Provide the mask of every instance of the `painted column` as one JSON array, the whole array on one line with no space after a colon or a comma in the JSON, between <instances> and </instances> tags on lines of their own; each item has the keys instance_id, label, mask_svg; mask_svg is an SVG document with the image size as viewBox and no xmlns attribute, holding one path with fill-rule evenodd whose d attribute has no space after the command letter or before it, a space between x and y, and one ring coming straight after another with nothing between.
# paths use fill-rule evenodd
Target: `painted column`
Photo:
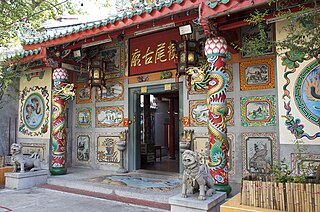
<instances>
[{"instance_id":1,"label":"painted column","mask_svg":"<svg viewBox=\"0 0 320 212\"><path fill-rule=\"evenodd\" d=\"M67 170L65 166L65 158L66 136L66 109L65 105L67 100L73 99L75 95L74 90L74 85L67 83L68 77L67 71L64 69L58 68L53 71L53 79L52 100L52 134L51 138L52 152L52 158L50 171L52 175L59 175L66 174Z\"/></svg>"},{"instance_id":2,"label":"painted column","mask_svg":"<svg viewBox=\"0 0 320 212\"><path fill-rule=\"evenodd\" d=\"M226 103L226 90L228 82L228 78L225 72L225 60L227 52L227 45L226 40L222 37L215 36L207 38L205 45L205 53L209 66L207 70L206 76L208 76L208 89L206 99L207 106L209 110L208 119L209 143L209 149L208 154L210 172L215 182L215 186L216 190L230 193L231 189L228 183L228 152L229 146L226 134L226 117L228 110Z\"/></svg>"}]
</instances>

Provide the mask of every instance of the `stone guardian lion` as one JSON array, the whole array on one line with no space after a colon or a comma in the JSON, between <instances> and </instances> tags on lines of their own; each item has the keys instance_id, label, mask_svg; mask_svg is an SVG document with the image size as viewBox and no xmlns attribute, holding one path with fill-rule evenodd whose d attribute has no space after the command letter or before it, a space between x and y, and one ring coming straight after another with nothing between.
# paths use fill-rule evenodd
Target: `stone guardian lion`
<instances>
[{"instance_id":1,"label":"stone guardian lion","mask_svg":"<svg viewBox=\"0 0 320 212\"><path fill-rule=\"evenodd\" d=\"M199 191L199 194L198 199L203 200L215 193L214 184L214 182L208 170L208 166L205 164L200 164L199 161L197 153L194 152L190 150L185 150L183 154L182 155L182 162L184 166L183 180L182 191L182 196L183 198L187 198L188 194L192 194L198 191Z\"/></svg>"},{"instance_id":2,"label":"stone guardian lion","mask_svg":"<svg viewBox=\"0 0 320 212\"><path fill-rule=\"evenodd\" d=\"M40 158L38 153L34 153L30 156L23 155L21 151L21 145L16 143L13 143L11 146L11 152L12 156L11 158L13 166L13 172L18 172L18 168L20 167L20 173L24 173L26 169L27 170L30 170L30 172L36 171L41 169L40 164Z\"/></svg>"}]
</instances>

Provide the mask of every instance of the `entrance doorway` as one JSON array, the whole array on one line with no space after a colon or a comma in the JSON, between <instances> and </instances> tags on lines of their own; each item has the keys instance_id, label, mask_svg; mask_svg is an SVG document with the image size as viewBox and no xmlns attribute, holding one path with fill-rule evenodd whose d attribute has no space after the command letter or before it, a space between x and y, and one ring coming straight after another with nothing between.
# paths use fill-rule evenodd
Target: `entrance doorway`
<instances>
[{"instance_id":1,"label":"entrance doorway","mask_svg":"<svg viewBox=\"0 0 320 212\"><path fill-rule=\"evenodd\" d=\"M179 159L179 142L180 130L179 111L181 111L180 105L179 91L164 91L162 84L161 89L157 89L158 86L152 86L148 87L148 92L143 93L133 92L129 95L136 101L131 105L133 114L133 122L130 126L130 132L133 138L132 147L129 156L129 169L131 165L134 170L141 170L168 172L173 172L178 173L180 164ZM130 164L131 158L134 162Z\"/></svg>"}]
</instances>

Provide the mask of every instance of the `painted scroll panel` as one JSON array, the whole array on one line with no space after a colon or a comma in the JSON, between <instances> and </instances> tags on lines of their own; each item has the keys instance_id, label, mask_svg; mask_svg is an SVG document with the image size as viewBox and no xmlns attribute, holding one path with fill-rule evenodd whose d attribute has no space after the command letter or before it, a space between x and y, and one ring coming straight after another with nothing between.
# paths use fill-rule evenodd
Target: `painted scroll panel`
<instances>
[{"instance_id":1,"label":"painted scroll panel","mask_svg":"<svg viewBox=\"0 0 320 212\"><path fill-rule=\"evenodd\" d=\"M96 127L112 127L123 126L124 118L124 111L123 113L124 107L122 106L107 106L103 107L96 107Z\"/></svg>"}]
</instances>

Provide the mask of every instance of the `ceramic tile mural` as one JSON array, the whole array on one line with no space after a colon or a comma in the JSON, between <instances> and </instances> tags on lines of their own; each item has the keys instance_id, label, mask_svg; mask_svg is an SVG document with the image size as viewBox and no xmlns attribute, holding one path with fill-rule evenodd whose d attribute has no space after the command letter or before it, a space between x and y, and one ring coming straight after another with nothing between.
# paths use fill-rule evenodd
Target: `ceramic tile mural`
<instances>
[{"instance_id":1,"label":"ceramic tile mural","mask_svg":"<svg viewBox=\"0 0 320 212\"><path fill-rule=\"evenodd\" d=\"M253 60L245 62L241 62L240 65L240 90L252 90L261 89L274 88L275 86L274 62L274 61L273 57L268 59L254 60Z\"/></svg>"},{"instance_id":2,"label":"ceramic tile mural","mask_svg":"<svg viewBox=\"0 0 320 212\"><path fill-rule=\"evenodd\" d=\"M199 159L202 162L200 163L205 163L206 160L207 162L208 149L207 151L209 144L209 139L208 134L195 134L194 137L194 142L193 140L194 146L194 151L198 153Z\"/></svg>"},{"instance_id":3,"label":"ceramic tile mural","mask_svg":"<svg viewBox=\"0 0 320 212\"><path fill-rule=\"evenodd\" d=\"M245 39L249 39L256 36L259 33L259 29L257 25L252 24L249 25L241 27L240 34L241 32L241 43L245 42ZM266 39L272 43L274 39L274 26L271 24L269 24L264 27L264 31L266 35ZM272 45L270 46L269 46L265 49L262 50L266 56L267 55L274 54L274 46ZM247 58L251 56L246 52L242 51L241 55L243 58Z\"/></svg>"},{"instance_id":4,"label":"ceramic tile mural","mask_svg":"<svg viewBox=\"0 0 320 212\"><path fill-rule=\"evenodd\" d=\"M92 101L92 92L90 88L87 84L88 83L78 83L76 86L76 103L78 104L91 103Z\"/></svg>"},{"instance_id":5,"label":"ceramic tile mural","mask_svg":"<svg viewBox=\"0 0 320 212\"><path fill-rule=\"evenodd\" d=\"M228 108L228 113L226 117L227 126L233 126L235 125L234 118L234 98L227 98L226 100L226 104Z\"/></svg>"},{"instance_id":6,"label":"ceramic tile mural","mask_svg":"<svg viewBox=\"0 0 320 212\"><path fill-rule=\"evenodd\" d=\"M99 89L96 90L99 92L96 92L96 100L99 101L110 101L123 100L124 92L124 82L119 80L108 80L106 83L106 88L104 87L102 87L102 96L101 94L101 90Z\"/></svg>"},{"instance_id":7,"label":"ceramic tile mural","mask_svg":"<svg viewBox=\"0 0 320 212\"><path fill-rule=\"evenodd\" d=\"M190 116L190 122L191 126L203 126L207 124L208 114L209 111L206 104L205 100L193 100L189 102L190 106L190 110L189 108Z\"/></svg>"},{"instance_id":8,"label":"ceramic tile mural","mask_svg":"<svg viewBox=\"0 0 320 212\"><path fill-rule=\"evenodd\" d=\"M208 152L207 151L209 143L209 138L208 134L198 134L194 135L194 142L193 140L194 145L194 149L198 154L201 163L203 163L206 161L207 161ZM233 176L235 173L235 160L234 162L235 154L235 135L231 133L227 133L227 137L229 144L229 172L229 176Z\"/></svg>"},{"instance_id":9,"label":"ceramic tile mural","mask_svg":"<svg viewBox=\"0 0 320 212\"><path fill-rule=\"evenodd\" d=\"M191 100L189 104L190 104L189 114L190 118L190 122L191 126L205 126L207 125L208 113L209 112L207 108L206 101L204 100ZM232 98L227 98L226 100L226 104L228 108L228 113L226 117L227 126L234 126L234 99Z\"/></svg>"},{"instance_id":10,"label":"ceramic tile mural","mask_svg":"<svg viewBox=\"0 0 320 212\"><path fill-rule=\"evenodd\" d=\"M297 79L295 85L294 95L295 101L298 107L299 112L309 121L315 125L319 127L320 113L320 102L319 104L320 96L320 64L313 63L302 70Z\"/></svg>"},{"instance_id":11,"label":"ceramic tile mural","mask_svg":"<svg viewBox=\"0 0 320 212\"><path fill-rule=\"evenodd\" d=\"M276 124L276 103L275 96L257 96L253 97L243 97L240 99L241 105L241 125L244 126L272 126Z\"/></svg>"},{"instance_id":12,"label":"ceramic tile mural","mask_svg":"<svg viewBox=\"0 0 320 212\"><path fill-rule=\"evenodd\" d=\"M91 161L91 134L89 133L76 133L76 157L77 161L82 162L87 162Z\"/></svg>"},{"instance_id":13,"label":"ceramic tile mural","mask_svg":"<svg viewBox=\"0 0 320 212\"><path fill-rule=\"evenodd\" d=\"M124 115L123 111L124 107L122 106L106 106L104 107L96 107L96 127L110 127L123 126Z\"/></svg>"},{"instance_id":14,"label":"ceramic tile mural","mask_svg":"<svg viewBox=\"0 0 320 212\"><path fill-rule=\"evenodd\" d=\"M228 79L227 92L230 92L234 91L233 80L233 73L232 64L227 64L225 67L225 71L227 74Z\"/></svg>"},{"instance_id":15,"label":"ceramic tile mural","mask_svg":"<svg viewBox=\"0 0 320 212\"><path fill-rule=\"evenodd\" d=\"M228 153L229 161L229 173L228 171L229 176L231 176L235 175L235 135L232 133L227 133L227 137L229 144L229 149Z\"/></svg>"},{"instance_id":16,"label":"ceramic tile mural","mask_svg":"<svg viewBox=\"0 0 320 212\"><path fill-rule=\"evenodd\" d=\"M46 144L42 143L26 143L22 142L20 143L21 147L21 150L23 154L28 155L32 155L34 153L38 153L40 156L40 160L43 160L47 162L47 157L45 156L46 150Z\"/></svg>"},{"instance_id":17,"label":"ceramic tile mural","mask_svg":"<svg viewBox=\"0 0 320 212\"><path fill-rule=\"evenodd\" d=\"M84 107L86 108L77 108L76 111L76 128L91 128L92 126L92 109L88 107Z\"/></svg>"},{"instance_id":18,"label":"ceramic tile mural","mask_svg":"<svg viewBox=\"0 0 320 212\"><path fill-rule=\"evenodd\" d=\"M21 93L20 103L21 103L20 111L19 132L25 135L32 136L40 136L48 131L49 119L49 94L46 86L42 87L34 86L29 88L25 87Z\"/></svg>"},{"instance_id":19,"label":"ceramic tile mural","mask_svg":"<svg viewBox=\"0 0 320 212\"><path fill-rule=\"evenodd\" d=\"M320 164L320 154L315 154L303 153L300 155L296 153L291 153L291 158L292 170L294 170L296 175L302 174L303 172L308 176L315 176L315 175L317 168Z\"/></svg>"},{"instance_id":20,"label":"ceramic tile mural","mask_svg":"<svg viewBox=\"0 0 320 212\"><path fill-rule=\"evenodd\" d=\"M120 141L120 137L119 136L109 135L97 135L97 161L100 162L115 163L119 163L120 159L120 153L117 149L116 143Z\"/></svg>"},{"instance_id":21,"label":"ceramic tile mural","mask_svg":"<svg viewBox=\"0 0 320 212\"><path fill-rule=\"evenodd\" d=\"M259 133L246 133L242 133L242 150L243 172L243 177L253 173L256 174L261 174L270 173L272 168L273 163L278 160L277 144L276 133L271 132Z\"/></svg>"},{"instance_id":22,"label":"ceramic tile mural","mask_svg":"<svg viewBox=\"0 0 320 212\"><path fill-rule=\"evenodd\" d=\"M113 78L120 77L124 76L125 64L125 57L124 44L123 42L119 42L117 43L102 45L100 49L100 52L97 58L98 60L102 60L106 62L107 66L106 67L107 72L106 74L106 78Z\"/></svg>"}]
</instances>

